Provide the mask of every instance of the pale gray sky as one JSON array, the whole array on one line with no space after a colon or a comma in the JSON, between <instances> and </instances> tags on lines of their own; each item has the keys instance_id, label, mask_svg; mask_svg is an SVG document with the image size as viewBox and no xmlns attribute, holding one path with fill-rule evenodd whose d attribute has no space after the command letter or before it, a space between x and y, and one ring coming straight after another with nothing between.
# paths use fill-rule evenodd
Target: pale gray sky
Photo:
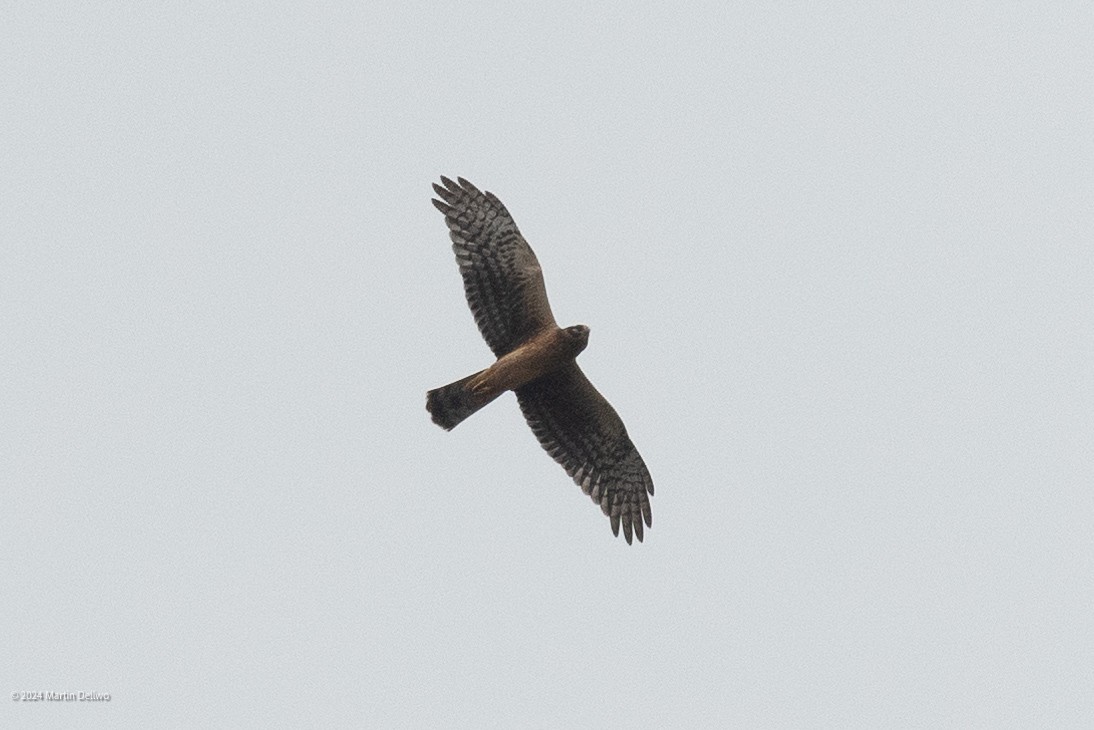
<instances>
[{"instance_id":1,"label":"pale gray sky","mask_svg":"<svg viewBox=\"0 0 1094 730\"><path fill-rule=\"evenodd\" d=\"M598 727L1090 727L1094 722L1094 15L1090 3L913 3L876 10L860 4L434 3L14 3L0 16L0 495L0 692L109 692L110 702L4 702L0 726L593 728ZM448 434L429 422L424 392L488 364L429 185L441 174L464 176L503 199L539 256L557 319L593 328L580 364L622 415L658 486L646 543L629 547L537 444L509 394Z\"/></svg>"}]
</instances>

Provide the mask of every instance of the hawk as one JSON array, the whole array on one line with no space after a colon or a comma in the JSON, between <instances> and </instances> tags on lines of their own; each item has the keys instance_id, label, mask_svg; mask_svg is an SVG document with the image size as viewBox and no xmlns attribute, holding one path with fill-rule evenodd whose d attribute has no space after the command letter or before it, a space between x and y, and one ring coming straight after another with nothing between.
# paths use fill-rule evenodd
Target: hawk
<instances>
[{"instance_id":1,"label":"hawk","mask_svg":"<svg viewBox=\"0 0 1094 730\"><path fill-rule=\"evenodd\" d=\"M643 525L652 526L650 499L655 490L650 474L615 410L584 375L575 360L588 344L589 328L581 324L560 329L552 315L539 262L503 204L491 192L482 192L462 177L454 181L442 176L442 185L432 184L439 198L431 201L444 215L463 282L466 298L481 334L498 360L490 367L427 393L427 409L436 423L448 431L506 391L515 391L522 413L541 445L610 519L612 531L617 537L621 525L628 545L633 534L643 541Z\"/></svg>"}]
</instances>

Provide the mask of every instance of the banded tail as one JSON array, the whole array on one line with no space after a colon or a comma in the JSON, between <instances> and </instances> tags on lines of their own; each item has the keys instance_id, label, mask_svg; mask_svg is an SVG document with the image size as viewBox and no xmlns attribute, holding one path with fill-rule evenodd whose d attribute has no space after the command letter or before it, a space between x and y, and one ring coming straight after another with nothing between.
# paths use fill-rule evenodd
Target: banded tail
<instances>
[{"instance_id":1,"label":"banded tail","mask_svg":"<svg viewBox=\"0 0 1094 730\"><path fill-rule=\"evenodd\" d=\"M468 417L495 399L501 392L484 397L475 395L466 385L472 379L481 373L476 373L437 389L428 391L426 408L432 416L433 422L447 430L451 430Z\"/></svg>"}]
</instances>

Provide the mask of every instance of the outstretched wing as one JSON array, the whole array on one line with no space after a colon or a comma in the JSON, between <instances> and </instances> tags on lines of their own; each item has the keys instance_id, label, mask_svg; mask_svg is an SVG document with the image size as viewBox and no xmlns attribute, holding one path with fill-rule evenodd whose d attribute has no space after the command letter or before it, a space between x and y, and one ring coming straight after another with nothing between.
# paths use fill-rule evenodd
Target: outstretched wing
<instances>
[{"instance_id":1,"label":"outstretched wing","mask_svg":"<svg viewBox=\"0 0 1094 730\"><path fill-rule=\"evenodd\" d=\"M538 260L502 203L490 192L481 192L465 179L459 177L456 182L442 176L442 185L432 184L441 200L433 199L433 204L444 214L463 281L467 300L482 335L497 357L504 355L520 344L530 335L546 326L555 325Z\"/></svg>"},{"instance_id":2,"label":"outstretched wing","mask_svg":"<svg viewBox=\"0 0 1094 730\"><path fill-rule=\"evenodd\" d=\"M632 529L640 542L643 538L643 525L652 526L652 518L649 497L654 491L652 479L644 462L627 434L624 424L610 404L594 387L574 362L515 390L525 418L543 447L610 518L613 533L618 536L621 524L628 544L632 543Z\"/></svg>"}]
</instances>

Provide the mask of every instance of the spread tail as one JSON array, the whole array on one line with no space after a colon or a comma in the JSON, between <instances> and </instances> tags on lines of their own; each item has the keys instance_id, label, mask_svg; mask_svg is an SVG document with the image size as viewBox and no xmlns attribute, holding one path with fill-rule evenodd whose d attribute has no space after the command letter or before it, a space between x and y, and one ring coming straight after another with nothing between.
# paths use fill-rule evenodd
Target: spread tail
<instances>
[{"instance_id":1,"label":"spread tail","mask_svg":"<svg viewBox=\"0 0 1094 730\"><path fill-rule=\"evenodd\" d=\"M476 395L467 387L467 383L480 373L476 373L442 387L428 392L426 406L432 417L433 422L445 429L450 430L474 413L495 399L500 393L484 397Z\"/></svg>"}]
</instances>

